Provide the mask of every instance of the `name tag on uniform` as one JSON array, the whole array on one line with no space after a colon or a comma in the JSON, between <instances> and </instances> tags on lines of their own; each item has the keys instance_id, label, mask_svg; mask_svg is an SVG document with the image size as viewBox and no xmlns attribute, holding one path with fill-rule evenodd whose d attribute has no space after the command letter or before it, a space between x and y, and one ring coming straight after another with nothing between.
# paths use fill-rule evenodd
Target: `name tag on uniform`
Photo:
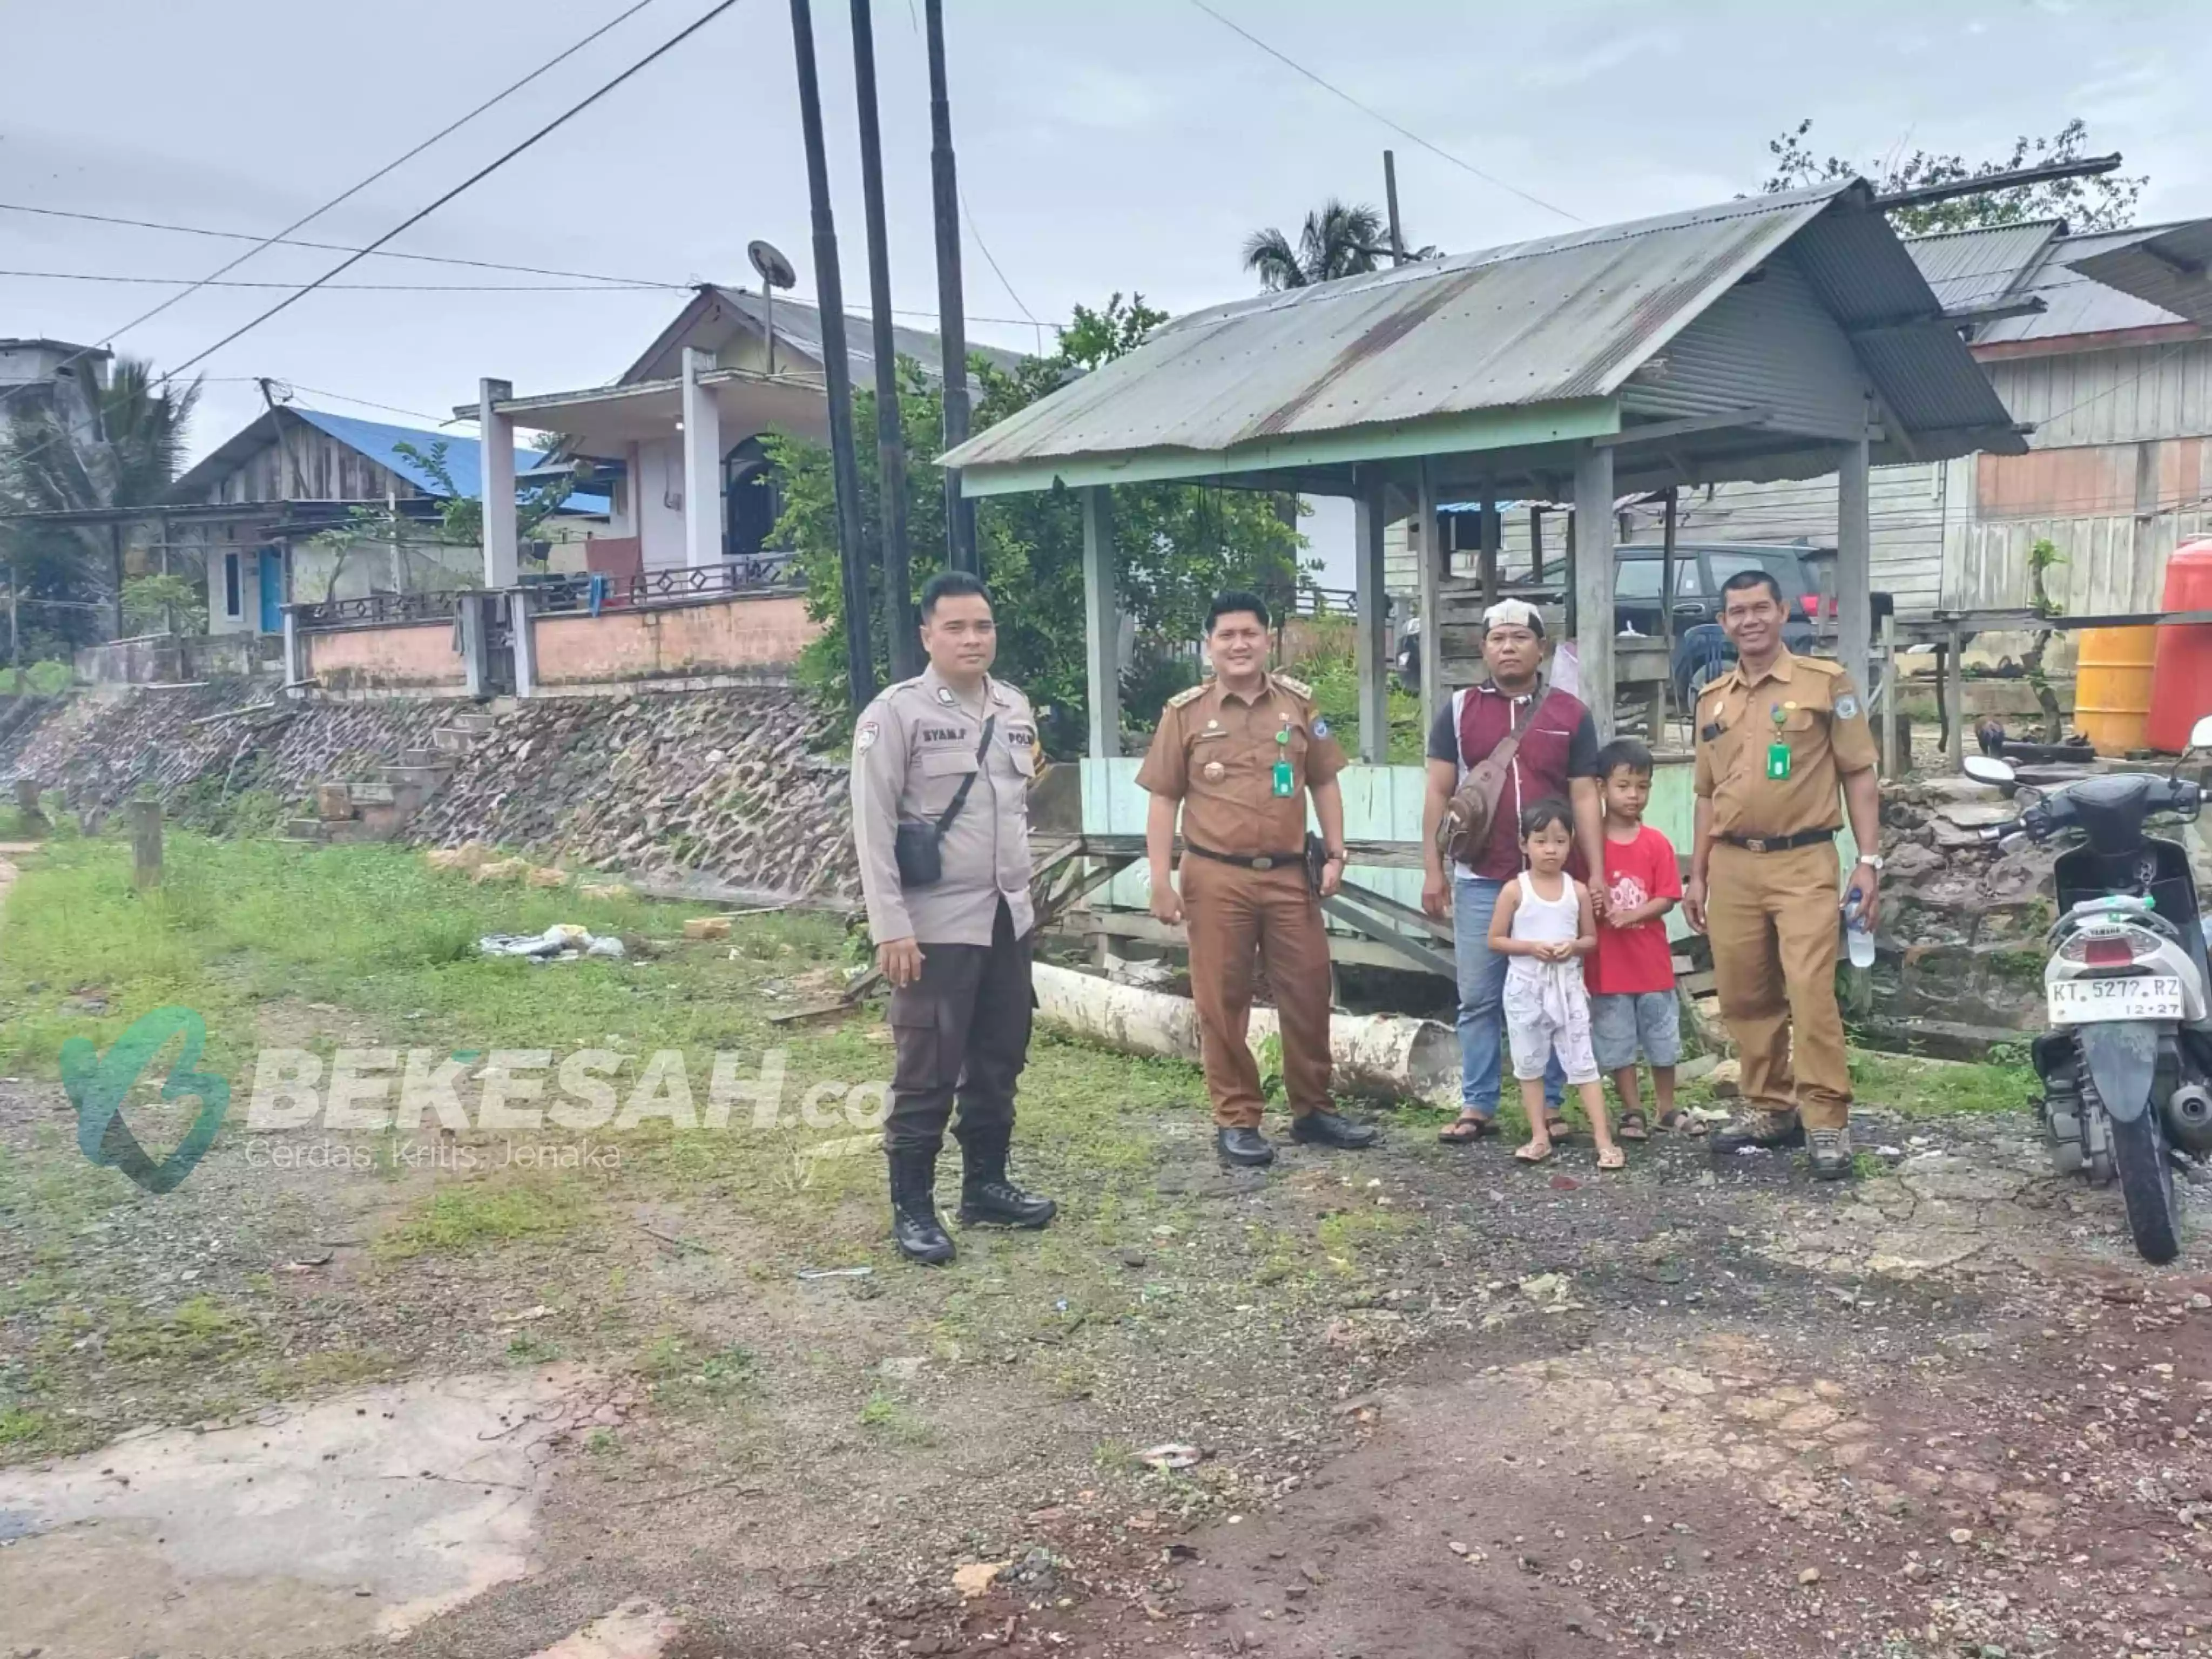
<instances>
[{"instance_id":1,"label":"name tag on uniform","mask_svg":"<svg viewBox=\"0 0 2212 1659\"><path fill-rule=\"evenodd\" d=\"M1292 766L1287 759L1279 759L1273 764L1273 772L1272 793L1276 797L1286 798L1295 794L1295 781Z\"/></svg>"},{"instance_id":2,"label":"name tag on uniform","mask_svg":"<svg viewBox=\"0 0 2212 1659\"><path fill-rule=\"evenodd\" d=\"M1790 776L1791 752L1786 743L1778 741L1769 744L1766 763L1766 775L1770 780L1784 781Z\"/></svg>"}]
</instances>

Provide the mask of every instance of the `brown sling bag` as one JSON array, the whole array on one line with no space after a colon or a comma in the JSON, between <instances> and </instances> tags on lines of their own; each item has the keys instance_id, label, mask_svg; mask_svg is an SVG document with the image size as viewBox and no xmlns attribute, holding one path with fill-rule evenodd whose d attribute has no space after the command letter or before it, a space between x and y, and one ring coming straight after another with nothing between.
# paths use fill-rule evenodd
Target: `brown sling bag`
<instances>
[{"instance_id":1,"label":"brown sling bag","mask_svg":"<svg viewBox=\"0 0 2212 1659\"><path fill-rule=\"evenodd\" d=\"M1540 681L1531 694L1526 711L1487 756L1470 767L1452 796L1437 831L1437 847L1449 864L1472 866L1487 847L1496 811L1523 738L1551 690Z\"/></svg>"}]
</instances>

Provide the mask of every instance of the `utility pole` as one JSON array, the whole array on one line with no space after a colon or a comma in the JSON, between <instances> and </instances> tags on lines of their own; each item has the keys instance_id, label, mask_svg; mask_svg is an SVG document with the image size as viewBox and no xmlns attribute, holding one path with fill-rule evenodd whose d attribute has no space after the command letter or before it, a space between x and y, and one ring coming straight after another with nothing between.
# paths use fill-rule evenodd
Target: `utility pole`
<instances>
[{"instance_id":1,"label":"utility pole","mask_svg":"<svg viewBox=\"0 0 2212 1659\"><path fill-rule=\"evenodd\" d=\"M13 672L15 694L19 697L24 695L25 684L21 661L21 641L18 615L18 576L11 568L8 597L10 663Z\"/></svg>"},{"instance_id":2,"label":"utility pole","mask_svg":"<svg viewBox=\"0 0 2212 1659\"><path fill-rule=\"evenodd\" d=\"M1387 149L1382 152L1390 249L1394 266L1403 264L1406 257L1400 214L1394 151Z\"/></svg>"},{"instance_id":3,"label":"utility pole","mask_svg":"<svg viewBox=\"0 0 2212 1659\"><path fill-rule=\"evenodd\" d=\"M845 340L845 322L836 241L829 185L810 0L791 0L798 87L809 184L817 271L817 292L823 356L841 564L842 600L850 694L855 712L872 700L876 691L867 599L867 575L856 456L851 423L850 363Z\"/></svg>"},{"instance_id":4,"label":"utility pole","mask_svg":"<svg viewBox=\"0 0 2212 1659\"><path fill-rule=\"evenodd\" d=\"M944 444L948 451L965 441L970 429L958 192L950 116L942 0L925 0L933 130L933 181L941 349ZM944 479L949 567L981 574L974 506L963 495L957 471L947 469Z\"/></svg>"},{"instance_id":5,"label":"utility pole","mask_svg":"<svg viewBox=\"0 0 2212 1659\"><path fill-rule=\"evenodd\" d=\"M890 678L895 682L915 677L922 666L914 615L906 492L906 465L893 322L871 0L850 0L868 254L876 396L879 516L882 540L883 607Z\"/></svg>"}]
</instances>

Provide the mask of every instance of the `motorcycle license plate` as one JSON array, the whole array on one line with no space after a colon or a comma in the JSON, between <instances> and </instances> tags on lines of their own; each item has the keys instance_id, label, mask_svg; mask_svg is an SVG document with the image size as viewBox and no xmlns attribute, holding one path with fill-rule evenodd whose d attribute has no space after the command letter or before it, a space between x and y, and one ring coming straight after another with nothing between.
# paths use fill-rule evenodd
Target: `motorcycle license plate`
<instances>
[{"instance_id":1,"label":"motorcycle license plate","mask_svg":"<svg viewBox=\"0 0 2212 1659\"><path fill-rule=\"evenodd\" d=\"M2049 1017L2055 1025L2119 1021L2181 1019L2184 1012L2181 979L2174 975L2057 981L2048 985Z\"/></svg>"}]
</instances>

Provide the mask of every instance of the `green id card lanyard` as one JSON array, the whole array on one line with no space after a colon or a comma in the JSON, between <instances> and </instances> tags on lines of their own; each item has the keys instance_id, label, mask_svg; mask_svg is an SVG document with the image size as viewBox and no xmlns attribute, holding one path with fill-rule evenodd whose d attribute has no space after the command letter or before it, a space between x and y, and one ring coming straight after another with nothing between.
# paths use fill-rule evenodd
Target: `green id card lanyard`
<instances>
[{"instance_id":1,"label":"green id card lanyard","mask_svg":"<svg viewBox=\"0 0 2212 1659\"><path fill-rule=\"evenodd\" d=\"M1788 712L1795 708L1795 704L1776 703L1771 709L1771 717L1775 728L1775 738L1768 747L1765 775L1769 780L1785 781L1790 776L1791 750L1781 734Z\"/></svg>"},{"instance_id":2,"label":"green id card lanyard","mask_svg":"<svg viewBox=\"0 0 2212 1659\"><path fill-rule=\"evenodd\" d=\"M1272 769L1272 794L1278 798L1288 798L1295 794L1295 781L1292 766L1286 753L1291 734L1285 726L1277 732L1276 741L1279 746L1279 756Z\"/></svg>"}]
</instances>

